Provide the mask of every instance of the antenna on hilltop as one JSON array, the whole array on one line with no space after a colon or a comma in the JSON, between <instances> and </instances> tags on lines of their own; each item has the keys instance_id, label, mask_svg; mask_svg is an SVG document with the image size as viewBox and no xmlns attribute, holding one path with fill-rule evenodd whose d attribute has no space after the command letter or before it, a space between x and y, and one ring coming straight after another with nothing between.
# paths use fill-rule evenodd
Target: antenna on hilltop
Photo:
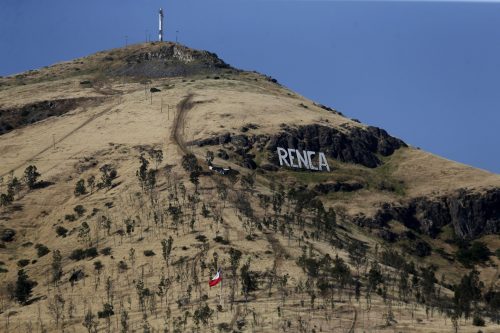
<instances>
[{"instance_id":1,"label":"antenna on hilltop","mask_svg":"<svg viewBox=\"0 0 500 333\"><path fill-rule=\"evenodd\" d=\"M159 13L159 41L162 42L163 40L163 10L164 9L160 8Z\"/></svg>"}]
</instances>

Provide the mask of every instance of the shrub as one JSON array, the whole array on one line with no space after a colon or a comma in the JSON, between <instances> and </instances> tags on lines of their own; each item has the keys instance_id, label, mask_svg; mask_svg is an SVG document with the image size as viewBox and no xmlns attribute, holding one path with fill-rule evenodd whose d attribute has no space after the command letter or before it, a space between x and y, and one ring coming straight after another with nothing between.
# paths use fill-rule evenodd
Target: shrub
<instances>
[{"instance_id":1,"label":"shrub","mask_svg":"<svg viewBox=\"0 0 500 333\"><path fill-rule=\"evenodd\" d=\"M98 256L98 252L96 248L95 247L91 247L86 250L86 257L89 258L94 258Z\"/></svg>"},{"instance_id":2,"label":"shrub","mask_svg":"<svg viewBox=\"0 0 500 333\"><path fill-rule=\"evenodd\" d=\"M6 268L0 267L0 273L7 273L8 271Z\"/></svg>"},{"instance_id":3,"label":"shrub","mask_svg":"<svg viewBox=\"0 0 500 333\"><path fill-rule=\"evenodd\" d=\"M154 251L150 250L145 250L144 253L145 256L148 257L153 256L155 255Z\"/></svg>"},{"instance_id":4,"label":"shrub","mask_svg":"<svg viewBox=\"0 0 500 333\"><path fill-rule=\"evenodd\" d=\"M82 260L86 258L93 258L98 256L98 253L96 248L94 247L90 247L92 248L84 249L77 249L73 251L72 252L69 257L71 259L77 261Z\"/></svg>"},{"instance_id":5,"label":"shrub","mask_svg":"<svg viewBox=\"0 0 500 333\"><path fill-rule=\"evenodd\" d=\"M71 259L77 261L81 260L85 258L85 251L82 249L76 249L74 250L73 250L69 257Z\"/></svg>"},{"instance_id":6,"label":"shrub","mask_svg":"<svg viewBox=\"0 0 500 333\"><path fill-rule=\"evenodd\" d=\"M62 237L66 237L68 230L65 228L61 226L58 226L56 229L56 231L57 235Z\"/></svg>"},{"instance_id":7,"label":"shrub","mask_svg":"<svg viewBox=\"0 0 500 333\"><path fill-rule=\"evenodd\" d=\"M78 205L74 207L74 210L76 214L80 217L86 212L85 208L81 205Z\"/></svg>"},{"instance_id":8,"label":"shrub","mask_svg":"<svg viewBox=\"0 0 500 333\"><path fill-rule=\"evenodd\" d=\"M101 248L100 252L102 255L107 256L111 255L112 251L113 250L109 247L106 247L102 249Z\"/></svg>"},{"instance_id":9,"label":"shrub","mask_svg":"<svg viewBox=\"0 0 500 333\"><path fill-rule=\"evenodd\" d=\"M474 326L485 326L485 320L481 317L477 315L473 317L473 321L472 322Z\"/></svg>"},{"instance_id":10,"label":"shrub","mask_svg":"<svg viewBox=\"0 0 500 333\"><path fill-rule=\"evenodd\" d=\"M25 169L24 174L24 180L27 186L31 189L33 189L37 183L39 176L40 178L40 173L37 172L37 170L36 166L32 165L30 165Z\"/></svg>"},{"instance_id":11,"label":"shrub","mask_svg":"<svg viewBox=\"0 0 500 333\"><path fill-rule=\"evenodd\" d=\"M94 262L94 269L98 272L100 272L104 267L104 266L100 260L98 260Z\"/></svg>"},{"instance_id":12,"label":"shrub","mask_svg":"<svg viewBox=\"0 0 500 333\"><path fill-rule=\"evenodd\" d=\"M50 252L49 248L42 244L37 244L35 245L36 253L38 256L39 259L45 255Z\"/></svg>"},{"instance_id":13,"label":"shrub","mask_svg":"<svg viewBox=\"0 0 500 333\"><path fill-rule=\"evenodd\" d=\"M28 301L31 296L32 290L35 285L36 287L36 282L31 281L23 269L18 271L18 276L15 287L14 292L14 297L19 303L24 305Z\"/></svg>"},{"instance_id":14,"label":"shrub","mask_svg":"<svg viewBox=\"0 0 500 333\"><path fill-rule=\"evenodd\" d=\"M74 195L77 196L83 195L86 194L85 182L83 179L79 179L75 186Z\"/></svg>"},{"instance_id":15,"label":"shrub","mask_svg":"<svg viewBox=\"0 0 500 333\"><path fill-rule=\"evenodd\" d=\"M76 220L76 216L73 214L66 214L65 216L65 220L71 222L77 221Z\"/></svg>"},{"instance_id":16,"label":"shrub","mask_svg":"<svg viewBox=\"0 0 500 333\"><path fill-rule=\"evenodd\" d=\"M120 272L126 271L128 269L128 265L123 260L118 263L118 268Z\"/></svg>"},{"instance_id":17,"label":"shrub","mask_svg":"<svg viewBox=\"0 0 500 333\"><path fill-rule=\"evenodd\" d=\"M218 243L225 245L229 245L230 243L229 241L225 239L221 236L216 236L213 240Z\"/></svg>"},{"instance_id":18,"label":"shrub","mask_svg":"<svg viewBox=\"0 0 500 333\"><path fill-rule=\"evenodd\" d=\"M103 311L98 311L98 318L107 318L113 315L114 315L113 307L111 304L105 303L103 306Z\"/></svg>"},{"instance_id":19,"label":"shrub","mask_svg":"<svg viewBox=\"0 0 500 333\"><path fill-rule=\"evenodd\" d=\"M207 237L203 235L198 235L194 238L200 242L205 243L207 241Z\"/></svg>"},{"instance_id":20,"label":"shrub","mask_svg":"<svg viewBox=\"0 0 500 333\"><path fill-rule=\"evenodd\" d=\"M26 266L30 263L29 259L20 259L17 263L17 265L21 268L25 267Z\"/></svg>"},{"instance_id":21,"label":"shrub","mask_svg":"<svg viewBox=\"0 0 500 333\"><path fill-rule=\"evenodd\" d=\"M464 266L469 268L476 264L486 262L491 254L490 250L488 248L485 243L480 241L475 241L470 246L462 245L457 252L456 255L457 260L463 264Z\"/></svg>"}]
</instances>

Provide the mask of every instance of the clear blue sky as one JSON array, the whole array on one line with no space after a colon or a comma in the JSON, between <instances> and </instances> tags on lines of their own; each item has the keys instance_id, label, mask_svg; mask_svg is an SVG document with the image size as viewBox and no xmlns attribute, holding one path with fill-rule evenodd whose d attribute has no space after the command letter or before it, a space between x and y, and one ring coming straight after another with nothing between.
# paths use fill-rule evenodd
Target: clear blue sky
<instances>
[{"instance_id":1,"label":"clear blue sky","mask_svg":"<svg viewBox=\"0 0 500 333\"><path fill-rule=\"evenodd\" d=\"M174 0L168 1L146 0L93 0L79 1L57 0L0 0L0 75L7 75L86 55L101 50L124 45L126 34L130 43L145 41L147 30L154 39L157 35L157 10L162 5L166 11L167 40L175 40L175 30L179 30L179 41L191 47L213 51L234 66L271 75L290 88L316 101L336 108L348 116L359 119L365 123L381 127L411 144L453 160L500 173L500 3L489 2L373 1L316 1Z\"/></svg>"}]
</instances>

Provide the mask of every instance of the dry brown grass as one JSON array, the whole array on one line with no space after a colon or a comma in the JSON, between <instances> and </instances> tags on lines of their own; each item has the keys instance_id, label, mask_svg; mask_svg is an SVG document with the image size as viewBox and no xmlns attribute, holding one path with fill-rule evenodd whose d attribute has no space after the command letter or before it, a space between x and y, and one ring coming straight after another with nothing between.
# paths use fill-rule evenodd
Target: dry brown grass
<instances>
[{"instance_id":1,"label":"dry brown grass","mask_svg":"<svg viewBox=\"0 0 500 333\"><path fill-rule=\"evenodd\" d=\"M212 241L217 233L213 220L200 217L192 233L187 225L176 232L171 226L170 217L164 227L155 226L147 198L141 195L136 175L141 147L156 147L164 152L163 166L173 165L171 178L182 180L191 192L192 187L180 164L181 152L172 138L175 107L186 95L193 94L194 107L187 113L182 133L186 142L229 131L235 133L246 123L260 124L254 133L272 133L278 131L282 123L301 125L321 122L333 126L365 126L315 106L311 101L265 80L257 74L244 73L220 80L197 78L195 82L184 82L181 77L155 80L150 84L163 90L154 94L152 103L142 84L119 79L104 81L98 88L85 88L78 83L88 76L68 76L81 60L89 68L104 52L83 60L79 59L42 70L32 78L33 83L4 87L0 92L0 106L11 107L47 99L81 97L109 96L101 105L77 109L63 116L49 119L0 136L0 175L6 176L12 169L18 177L27 165L35 164L45 180L54 183L45 188L23 193L14 203L23 209L2 211L0 225L17 229L16 240L0 251L0 259L9 271L0 275L3 292L0 302L0 332L40 331L41 326L50 331L58 331L47 309L48 299L61 292L66 301L65 332L85 331L81 323L86 309L91 308L95 314L101 310L106 297L105 282L108 276L113 281L115 314L111 321L112 332L119 331L121 309L128 310L132 329L139 331L143 324L134 285L142 276L147 288L155 288L162 272L174 280L167 299L172 313L167 325L171 327L173 318L188 310L193 313L203 294L209 295L207 302L213 310L219 302L219 288L208 289L209 270L198 272L201 283L193 288L192 305L182 310L174 303L193 281L182 275L177 282L174 274L199 268L201 258L208 263L216 251L224 268L229 264L228 247ZM349 301L347 293L335 298L335 307L332 311L318 297L315 309L311 310L306 292L296 292L293 288L307 277L295 262L301 252L297 240L258 232L255 241L245 240L245 230L230 203L223 211L224 222L220 227L220 234L243 253L242 262L252 259L252 269L262 272L271 270L275 259L279 261L277 271L279 275L289 274L288 295L282 305L276 286L270 298L264 284L246 305L238 292L237 303L231 312L228 302L228 285L224 284L223 311L214 316L213 327L218 323L236 324L239 319L246 318L245 331L262 332L277 332L289 319L292 326L288 331L299 332L299 318L307 329L326 332L452 332L450 320L437 313L428 319L422 306L415 309L413 319L409 307L393 302L393 309L397 323L385 328L383 315L388 309L379 297L373 297L371 311L367 311L365 302ZM389 175L405 182L407 196L433 195L464 187L481 189L500 185L500 176L452 162L409 147L401 150L387 160ZM27 306L20 306L7 298L6 284L15 280L17 260L25 258L36 259L34 246L23 246L26 242L46 244L51 250L59 249L63 255L63 282L56 287L49 281L52 252L26 267L29 276L39 282L32 296L41 300ZM72 193L77 179L99 174L98 167L106 163L113 165L119 171L114 188L76 197ZM93 244L99 248L112 247L112 255L75 262L67 258L71 251L85 245L78 243L75 229L83 220L91 224ZM374 195L369 191L362 191L334 204L348 207L348 213L369 212L380 202L399 199L396 195ZM169 236L174 236L173 263L185 256L188 264L167 267L162 260L160 240ZM157 331L166 326L166 306L158 304L156 313L148 313L148 323ZM201 198L207 202L214 202L216 179L201 177ZM347 254L321 241L311 241L317 253L335 255L347 259ZM356 174L360 177L376 177L375 171L350 165L340 165L339 172ZM125 218L134 218L138 223L132 237L113 235L117 230L123 229ZM167 207L167 176L163 171L159 176L158 193L163 206ZM73 223L63 220L79 203L87 209L86 215ZM82 268L88 276L73 287L68 282L71 271ZM113 223L110 236L97 226L102 215L109 217ZM356 237L372 245L377 241L372 236L352 227ZM97 259L105 265L98 284L93 266ZM71 232L67 238L56 237L55 226L63 226ZM82 171L79 167L89 158L97 159L98 165ZM485 270L484 278L498 281L498 271ZM201 233L209 239L207 250L194 237ZM461 332L477 332L469 321L461 326ZM121 259L129 265L127 272L118 272L117 264ZM258 178L258 190L267 191L267 180ZM70 301L75 305L74 318L68 318L67 311ZM489 324L482 332L496 332L500 326ZM129 258L130 248L135 248L136 258L133 266ZM199 157L204 156L205 149L190 147ZM154 250L156 257L143 256L143 250ZM99 331L106 331L105 320L99 320ZM100 209L96 215L88 217L94 207ZM487 238L489 243L499 245L496 238ZM63 79L41 80L62 75ZM185 331L194 327L190 320ZM117 57L123 50L112 50ZM113 202L111 209L104 205L108 202ZM278 173L279 177L289 177L284 173ZM339 176L332 172L332 180Z\"/></svg>"}]
</instances>

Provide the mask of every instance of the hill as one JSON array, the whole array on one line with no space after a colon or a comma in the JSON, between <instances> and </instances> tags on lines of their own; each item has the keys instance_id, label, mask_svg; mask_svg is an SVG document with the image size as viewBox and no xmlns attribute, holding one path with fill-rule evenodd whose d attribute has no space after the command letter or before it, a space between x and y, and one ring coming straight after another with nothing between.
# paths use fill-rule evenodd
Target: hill
<instances>
[{"instance_id":1,"label":"hill","mask_svg":"<svg viewBox=\"0 0 500 333\"><path fill-rule=\"evenodd\" d=\"M1 283L0 329L6 332L25 331L181 332L185 331L344 332L382 331L423 332L476 331L484 319L483 332L498 332L499 284L500 176L432 155L391 136L382 129L362 124L329 107L318 104L282 86L272 77L233 68L214 54L167 42L140 44L109 51L0 79L0 194L0 275ZM280 165L279 147L296 156L303 151L324 152L330 170L313 170ZM223 283L211 289L207 281L221 268ZM219 174L208 166L230 169Z\"/></svg>"}]
</instances>

